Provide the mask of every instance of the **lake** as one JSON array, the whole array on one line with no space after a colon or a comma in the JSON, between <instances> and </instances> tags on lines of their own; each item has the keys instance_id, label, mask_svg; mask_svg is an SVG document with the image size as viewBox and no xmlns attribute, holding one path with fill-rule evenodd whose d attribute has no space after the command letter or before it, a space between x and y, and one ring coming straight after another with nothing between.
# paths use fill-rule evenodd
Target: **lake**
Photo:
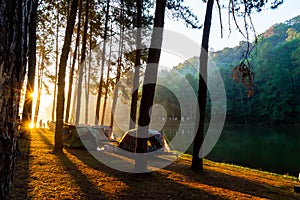
<instances>
[{"instance_id":1,"label":"lake","mask_svg":"<svg viewBox=\"0 0 300 200\"><path fill-rule=\"evenodd\" d=\"M217 143L213 149L206 158L210 160L235 164L261 170L283 174L288 174L299 177L297 176L300 171L300 128L293 126L268 127L240 126L225 126ZM178 131L173 128L168 127L163 129L165 134L170 141ZM191 125L187 125L178 133L180 134L189 136L193 129ZM192 146L187 151L187 153L191 153Z\"/></svg>"}]
</instances>

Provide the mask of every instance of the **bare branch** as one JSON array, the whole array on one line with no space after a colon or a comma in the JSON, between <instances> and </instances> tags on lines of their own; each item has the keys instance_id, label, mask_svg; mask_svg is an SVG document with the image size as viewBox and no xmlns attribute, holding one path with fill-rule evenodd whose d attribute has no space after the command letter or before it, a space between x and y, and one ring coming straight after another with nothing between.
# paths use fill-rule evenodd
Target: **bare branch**
<instances>
[{"instance_id":1,"label":"bare branch","mask_svg":"<svg viewBox=\"0 0 300 200\"><path fill-rule=\"evenodd\" d=\"M231 10L234 22L238 30L244 38L247 38L242 31L242 30L239 25L237 21L237 19L235 15L235 5L234 0L230 0L232 7L231 5Z\"/></svg>"},{"instance_id":2,"label":"bare branch","mask_svg":"<svg viewBox=\"0 0 300 200\"><path fill-rule=\"evenodd\" d=\"M222 20L221 9L219 0L216 1L217 3L219 13L219 17L221 32L221 38L223 38L223 27Z\"/></svg>"}]
</instances>

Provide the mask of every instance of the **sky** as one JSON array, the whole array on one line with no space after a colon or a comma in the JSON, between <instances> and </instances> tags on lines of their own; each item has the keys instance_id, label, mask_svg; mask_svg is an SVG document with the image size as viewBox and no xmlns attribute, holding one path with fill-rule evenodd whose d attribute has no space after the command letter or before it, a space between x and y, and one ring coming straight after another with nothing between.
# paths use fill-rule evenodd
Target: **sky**
<instances>
[{"instance_id":1,"label":"sky","mask_svg":"<svg viewBox=\"0 0 300 200\"><path fill-rule=\"evenodd\" d=\"M300 14L300 7L299 0L285 0L283 4L276 9L265 8L259 13L253 11L252 18L253 23L257 34L261 34L271 26L274 24L283 22L296 16ZM214 51L221 50L226 47L233 47L238 45L239 41L245 40L239 32L234 26L233 22L231 22L231 34L229 31L228 18L228 14L226 9L222 9L223 27L223 38L221 38L221 31L218 11L216 5L215 5L213 9L213 13L209 45L209 49ZM179 21L175 21L170 18L170 12L166 17L165 24L165 28L182 34L195 42L196 44L201 45L202 33L203 29L191 29L186 27L183 22ZM198 17L200 25L204 23L205 11L206 4L199 0L186 0L194 12ZM171 68L175 66L184 61L184 59L174 55L171 53L167 53L163 51L161 59L161 65L167 68ZM190 52L190 57L199 56L201 50ZM250 41L254 41L254 34L252 34Z\"/></svg>"}]
</instances>

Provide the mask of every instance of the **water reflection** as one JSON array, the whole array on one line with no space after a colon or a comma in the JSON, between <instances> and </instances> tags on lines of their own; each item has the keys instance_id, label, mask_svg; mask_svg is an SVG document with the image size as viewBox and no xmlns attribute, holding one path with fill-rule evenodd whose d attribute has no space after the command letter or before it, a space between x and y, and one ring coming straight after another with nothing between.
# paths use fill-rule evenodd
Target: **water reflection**
<instances>
[{"instance_id":1,"label":"water reflection","mask_svg":"<svg viewBox=\"0 0 300 200\"><path fill-rule=\"evenodd\" d=\"M221 136L216 145L206 158L216 161L236 164L253 168L260 169L283 174L289 174L297 176L300 171L300 133L299 128L291 126L283 126L274 128L270 127L259 127L229 126L225 126ZM168 139L171 140L178 134L182 140L190 141L194 133L192 125L186 126L179 130L175 128L169 127L165 128L164 132ZM185 152L192 153L192 146Z\"/></svg>"}]
</instances>

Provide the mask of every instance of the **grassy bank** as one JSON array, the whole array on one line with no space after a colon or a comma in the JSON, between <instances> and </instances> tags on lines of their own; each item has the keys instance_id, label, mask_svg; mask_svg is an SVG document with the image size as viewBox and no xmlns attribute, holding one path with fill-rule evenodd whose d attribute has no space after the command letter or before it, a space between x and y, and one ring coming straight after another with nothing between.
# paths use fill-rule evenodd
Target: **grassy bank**
<instances>
[{"instance_id":1,"label":"grassy bank","mask_svg":"<svg viewBox=\"0 0 300 200\"><path fill-rule=\"evenodd\" d=\"M283 176L228 164L214 162L205 160L204 165L204 173L200 173L192 172L189 167L192 159L188 156L184 156L169 166L154 172L149 175L142 175L120 172L112 169L102 164L91 156L87 151L70 149L64 151L64 154L52 154L54 138L53 132L37 129L32 131L30 137L21 139L20 144L23 154L16 159L16 163L14 184L11 193L11 199L300 199L300 195L293 192L293 185L300 184L295 177Z\"/></svg>"}]
</instances>

